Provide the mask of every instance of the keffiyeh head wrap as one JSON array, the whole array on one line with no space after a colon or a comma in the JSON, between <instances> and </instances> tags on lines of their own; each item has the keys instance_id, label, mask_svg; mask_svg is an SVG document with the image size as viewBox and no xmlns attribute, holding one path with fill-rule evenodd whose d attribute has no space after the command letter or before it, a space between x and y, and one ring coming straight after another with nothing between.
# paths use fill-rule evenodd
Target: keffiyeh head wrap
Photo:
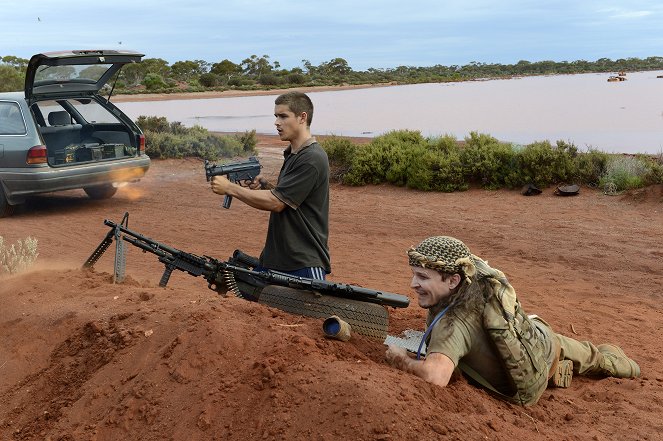
<instances>
[{"instance_id":1,"label":"keffiyeh head wrap","mask_svg":"<svg viewBox=\"0 0 663 441\"><path fill-rule=\"evenodd\" d=\"M461 241L452 237L444 236L434 236L426 239L415 247L411 247L407 252L410 265L433 269L439 271L450 274L458 273L463 275L469 284L471 282L470 278L476 274L475 258L471 253L468 247Z\"/></svg>"}]
</instances>

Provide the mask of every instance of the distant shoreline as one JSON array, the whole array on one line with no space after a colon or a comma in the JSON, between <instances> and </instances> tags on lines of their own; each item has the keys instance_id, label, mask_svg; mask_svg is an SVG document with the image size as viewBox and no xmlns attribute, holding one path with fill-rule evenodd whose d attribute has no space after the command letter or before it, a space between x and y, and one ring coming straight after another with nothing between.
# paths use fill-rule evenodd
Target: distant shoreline
<instances>
[{"instance_id":1,"label":"distant shoreline","mask_svg":"<svg viewBox=\"0 0 663 441\"><path fill-rule=\"evenodd\" d=\"M152 93L125 95L116 95L110 98L112 102L136 102L159 101L193 99L208 99L234 97L278 95L289 91L297 90L305 93L361 89L387 87L398 85L397 83L383 83L379 84L353 85L303 87L283 89L259 90L234 90L216 91L194 92L156 93Z\"/></svg>"},{"instance_id":2,"label":"distant shoreline","mask_svg":"<svg viewBox=\"0 0 663 441\"><path fill-rule=\"evenodd\" d=\"M391 82L387 83L352 85L322 86L312 86L296 87L281 89L247 90L236 90L189 92L157 93L125 94L125 95L120 94L112 96L110 101L119 102L140 102L196 99L208 99L232 97L261 96L278 95L293 90L297 90L305 93L377 88L417 84L419 83L405 83ZM500 77L488 78L481 78L453 81L451 82L468 82L515 79L537 76L583 75L585 74L606 75L610 75L610 72L590 72L588 73L546 74L537 75ZM641 71L632 71L631 73L638 73Z\"/></svg>"}]
</instances>

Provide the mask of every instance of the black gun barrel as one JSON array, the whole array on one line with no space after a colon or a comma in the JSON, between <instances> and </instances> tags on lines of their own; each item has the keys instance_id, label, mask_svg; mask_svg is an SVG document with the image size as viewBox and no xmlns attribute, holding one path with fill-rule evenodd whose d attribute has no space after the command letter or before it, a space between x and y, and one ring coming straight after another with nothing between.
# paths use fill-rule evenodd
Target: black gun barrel
<instances>
[{"instance_id":1,"label":"black gun barrel","mask_svg":"<svg viewBox=\"0 0 663 441\"><path fill-rule=\"evenodd\" d=\"M225 263L221 263L222 268L235 272L239 272L248 274L261 280L268 284L272 284L294 288L311 290L330 295L356 299L378 304L400 308L404 308L409 306L409 298L406 296L382 291L378 291L353 285L301 277L275 271L271 270L265 271L255 271Z\"/></svg>"}]
</instances>

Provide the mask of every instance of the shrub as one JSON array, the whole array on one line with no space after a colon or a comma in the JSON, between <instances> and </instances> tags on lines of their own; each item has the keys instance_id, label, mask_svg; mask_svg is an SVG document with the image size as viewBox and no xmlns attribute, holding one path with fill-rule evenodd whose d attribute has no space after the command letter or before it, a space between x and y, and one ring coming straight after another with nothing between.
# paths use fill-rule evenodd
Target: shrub
<instances>
[{"instance_id":1,"label":"shrub","mask_svg":"<svg viewBox=\"0 0 663 441\"><path fill-rule=\"evenodd\" d=\"M520 175L518 156L511 144L501 143L496 139L488 135L471 132L470 136L465 138L466 145L461 151L460 157L465 173L466 178L481 185L486 188L493 189L505 187L512 188L521 184L524 180Z\"/></svg>"},{"instance_id":2,"label":"shrub","mask_svg":"<svg viewBox=\"0 0 663 441\"><path fill-rule=\"evenodd\" d=\"M573 180L594 187L598 186L602 175L605 171L610 155L607 153L592 149L590 149L587 153L576 155L574 162L574 173Z\"/></svg>"},{"instance_id":3,"label":"shrub","mask_svg":"<svg viewBox=\"0 0 663 441\"><path fill-rule=\"evenodd\" d=\"M231 157L254 153L257 142L255 130L233 135L218 135L211 133L206 129L197 125L189 128L178 122L169 123L165 117L153 117L139 116L136 123L146 134L146 152L150 157L163 159L170 158L197 157L209 160L216 160L222 157Z\"/></svg>"},{"instance_id":4,"label":"shrub","mask_svg":"<svg viewBox=\"0 0 663 441\"><path fill-rule=\"evenodd\" d=\"M159 89L163 89L167 87L167 85L163 78L159 75L154 73L148 73L143 80L143 84L147 90L154 91Z\"/></svg>"},{"instance_id":5,"label":"shrub","mask_svg":"<svg viewBox=\"0 0 663 441\"><path fill-rule=\"evenodd\" d=\"M429 145L418 131L405 131L393 131L375 138L368 144L358 149L352 160L351 167L343 178L343 182L352 185L362 185L368 183L378 184L386 181L396 185L402 186L407 184L407 171L414 157L422 152Z\"/></svg>"},{"instance_id":6,"label":"shrub","mask_svg":"<svg viewBox=\"0 0 663 441\"><path fill-rule=\"evenodd\" d=\"M446 151L433 148L429 148L412 162L412 164L408 170L407 185L411 188L428 191L439 191L450 192L467 190L468 186L464 179L464 173L458 149L450 149Z\"/></svg>"},{"instance_id":7,"label":"shrub","mask_svg":"<svg viewBox=\"0 0 663 441\"><path fill-rule=\"evenodd\" d=\"M235 135L236 139L241 143L244 153L251 153L251 154L255 153L255 148L258 142L255 128L254 130L243 132L245 133Z\"/></svg>"},{"instance_id":8,"label":"shrub","mask_svg":"<svg viewBox=\"0 0 663 441\"><path fill-rule=\"evenodd\" d=\"M264 74L258 79L258 83L262 85L265 85L269 86L282 84L282 79L276 75L272 74Z\"/></svg>"},{"instance_id":9,"label":"shrub","mask_svg":"<svg viewBox=\"0 0 663 441\"><path fill-rule=\"evenodd\" d=\"M647 167L639 158L632 156L613 156L609 161L603 174L600 179L599 184L606 192L617 192L641 187L645 184L643 178L647 173Z\"/></svg>"},{"instance_id":10,"label":"shrub","mask_svg":"<svg viewBox=\"0 0 663 441\"><path fill-rule=\"evenodd\" d=\"M638 157L645 165L647 169L643 177L643 184L648 185L663 184L663 154L659 154L658 156L647 156L643 155Z\"/></svg>"},{"instance_id":11,"label":"shrub","mask_svg":"<svg viewBox=\"0 0 663 441\"><path fill-rule=\"evenodd\" d=\"M250 86L255 84L255 80L254 80L247 78L238 77L234 77L230 79L229 79L227 85L235 87L239 87Z\"/></svg>"},{"instance_id":12,"label":"shrub","mask_svg":"<svg viewBox=\"0 0 663 441\"><path fill-rule=\"evenodd\" d=\"M303 74L297 73L293 73L288 75L287 74L286 80L289 84L293 84L300 85L305 83L306 82L306 78Z\"/></svg>"},{"instance_id":13,"label":"shrub","mask_svg":"<svg viewBox=\"0 0 663 441\"><path fill-rule=\"evenodd\" d=\"M562 141L558 141L556 146L552 146L548 140L527 145L520 153L521 182L518 184L532 183L538 186L546 187L556 182L566 182L573 178L575 167L573 159L573 155L577 154L577 150L573 144L568 144Z\"/></svg>"},{"instance_id":14,"label":"shrub","mask_svg":"<svg viewBox=\"0 0 663 441\"><path fill-rule=\"evenodd\" d=\"M329 160L331 171L331 176L333 180L342 181L344 176L350 169L353 159L356 154L358 147L347 138L334 136L324 139L320 144L326 152Z\"/></svg>"},{"instance_id":15,"label":"shrub","mask_svg":"<svg viewBox=\"0 0 663 441\"><path fill-rule=\"evenodd\" d=\"M146 116L142 116L141 114L135 122L143 131L158 132L166 132L166 133L170 131L170 125L166 117Z\"/></svg>"},{"instance_id":16,"label":"shrub","mask_svg":"<svg viewBox=\"0 0 663 441\"><path fill-rule=\"evenodd\" d=\"M13 244L7 248L4 243L4 239L0 235L0 274L5 273L14 274L25 270L33 264L38 256L37 249L37 239L28 236L24 241L18 240L16 245Z\"/></svg>"},{"instance_id":17,"label":"shrub","mask_svg":"<svg viewBox=\"0 0 663 441\"><path fill-rule=\"evenodd\" d=\"M210 88L219 86L222 82L220 77L218 75L211 73L204 73L198 78L198 82L204 87Z\"/></svg>"}]
</instances>

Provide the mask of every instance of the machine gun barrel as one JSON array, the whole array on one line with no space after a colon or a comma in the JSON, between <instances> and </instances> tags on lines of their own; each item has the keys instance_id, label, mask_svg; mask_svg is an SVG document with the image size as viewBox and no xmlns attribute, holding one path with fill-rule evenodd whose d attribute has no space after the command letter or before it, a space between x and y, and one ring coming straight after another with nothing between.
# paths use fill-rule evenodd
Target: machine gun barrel
<instances>
[{"instance_id":1,"label":"machine gun barrel","mask_svg":"<svg viewBox=\"0 0 663 441\"><path fill-rule=\"evenodd\" d=\"M322 294L351 299L399 308L403 308L409 306L409 297L401 295L342 283L296 276L272 270L256 271L246 266L254 268L259 263L256 259L237 250L229 261L220 261L208 256L199 256L185 252L154 240L130 229L123 225L104 219L104 224L122 233L123 240L145 251L156 255L160 261L166 266L159 285L163 287L167 285L172 271L176 269L197 277L202 275L208 282L209 289L216 289L219 281L224 279L223 274L242 274L250 276L262 286L267 285L277 285L297 289L318 292Z\"/></svg>"}]
</instances>

